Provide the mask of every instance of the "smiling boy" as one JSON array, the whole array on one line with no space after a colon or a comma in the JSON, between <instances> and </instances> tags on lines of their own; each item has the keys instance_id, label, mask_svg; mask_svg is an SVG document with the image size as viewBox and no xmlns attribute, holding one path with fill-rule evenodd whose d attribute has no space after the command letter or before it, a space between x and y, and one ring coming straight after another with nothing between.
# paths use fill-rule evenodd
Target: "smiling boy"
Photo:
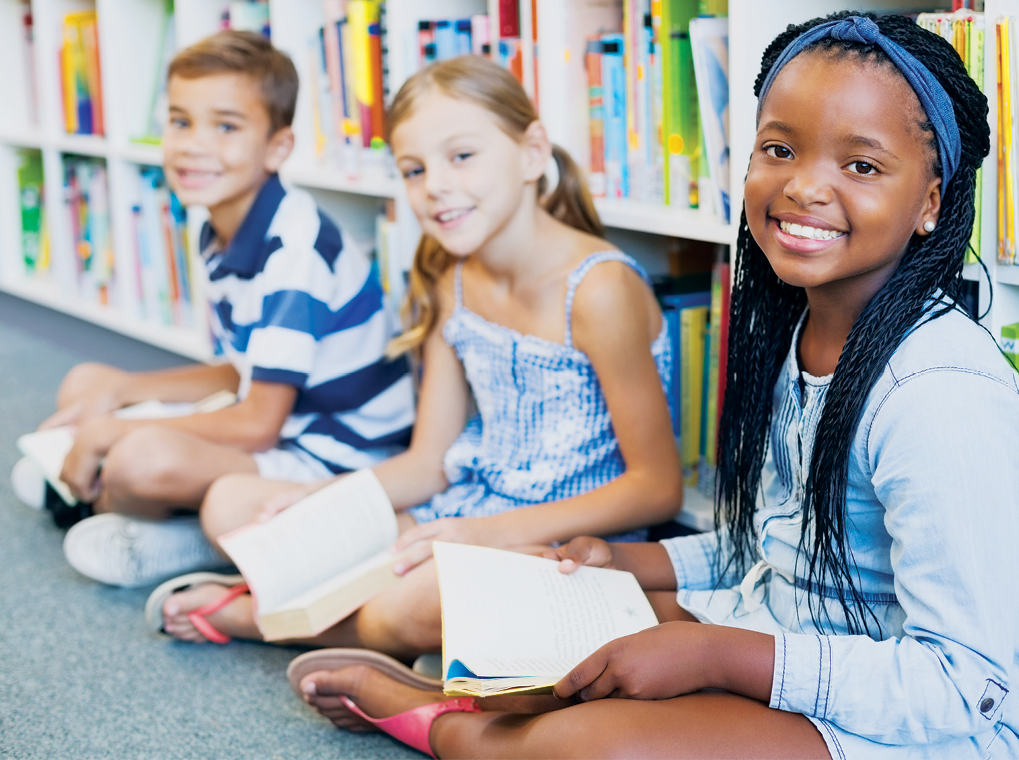
<instances>
[{"instance_id":1,"label":"smiling boy","mask_svg":"<svg viewBox=\"0 0 1019 760\"><path fill-rule=\"evenodd\" d=\"M291 151L298 78L291 60L256 33L222 32L178 53L168 69L169 121L163 138L164 168L168 183L183 204L205 206L211 216L200 237L215 346L230 363L139 374L93 364L75 367L61 385L57 413L43 425L76 424L79 432L61 475L79 499L93 503L96 514L75 525L65 539L65 556L82 574L113 585L139 586L179 573L224 563L204 538L194 515L215 478L232 473L256 473L267 478L308 482L377 463L407 447L414 418L412 383L405 360L388 361L383 354L394 328L383 307L382 292L368 261L317 207L310 193L283 186L276 173ZM238 392L239 403L220 411L155 421L123 420L110 415L115 409L149 399L192 403L223 388Z\"/></svg>"}]
</instances>

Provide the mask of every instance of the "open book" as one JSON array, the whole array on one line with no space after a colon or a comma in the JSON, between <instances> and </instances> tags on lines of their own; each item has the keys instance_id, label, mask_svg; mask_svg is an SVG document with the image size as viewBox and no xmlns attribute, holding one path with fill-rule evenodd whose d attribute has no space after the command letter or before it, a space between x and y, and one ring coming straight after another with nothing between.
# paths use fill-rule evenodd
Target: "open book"
<instances>
[{"instance_id":1,"label":"open book","mask_svg":"<svg viewBox=\"0 0 1019 760\"><path fill-rule=\"evenodd\" d=\"M73 505L77 503L69 488L60 478L64 460L74 444L74 427L64 426L26 434L19 437L16 443L19 450L43 475L48 483L66 504ZM223 390L195 403L167 403L151 400L117 410L113 415L123 419L159 419L215 411L226 407L237 401L234 392Z\"/></svg>"},{"instance_id":2,"label":"open book","mask_svg":"<svg viewBox=\"0 0 1019 760\"><path fill-rule=\"evenodd\" d=\"M583 566L568 576L559 571L558 562L524 554L474 546L437 542L433 546L439 578L442 611L444 692L448 695L481 697L499 694L550 694L553 685L590 654L609 641L657 625L657 618L634 576L628 572Z\"/></svg>"},{"instance_id":3,"label":"open book","mask_svg":"<svg viewBox=\"0 0 1019 760\"><path fill-rule=\"evenodd\" d=\"M400 579L393 572L394 563L403 555L390 554L389 548L398 536L397 518L385 491L371 470L358 470L311 494L266 522L248 525L219 538L219 544L240 570L250 588L255 602L258 626L266 641L315 636L350 614Z\"/></svg>"}]
</instances>

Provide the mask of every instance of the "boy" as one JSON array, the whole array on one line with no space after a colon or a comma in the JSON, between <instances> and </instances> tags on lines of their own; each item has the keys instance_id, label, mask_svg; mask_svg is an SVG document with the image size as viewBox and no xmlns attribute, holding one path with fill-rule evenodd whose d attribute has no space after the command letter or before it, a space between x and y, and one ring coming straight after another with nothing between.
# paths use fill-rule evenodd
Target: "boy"
<instances>
[{"instance_id":1,"label":"boy","mask_svg":"<svg viewBox=\"0 0 1019 760\"><path fill-rule=\"evenodd\" d=\"M168 72L169 120L163 141L166 180L183 204L207 206L211 218L201 235L214 340L231 363L134 375L97 364L79 365L64 379L58 395L58 412L42 425L75 424L78 435L60 476L80 500L92 503L96 514L75 525L64 540L68 563L85 575L113 585L134 586L224 562L203 537L197 518L168 518L197 510L214 479L229 473L255 473L268 478L308 482L373 464L407 447L414 415L411 380L405 360L387 361L383 351L392 332L379 285L365 256L349 247L346 239L305 191L283 188L276 173L291 151L298 78L291 60L256 33L221 32L177 54ZM118 408L152 398L170 402L195 401L224 388L237 392L240 402L220 411L162 420L123 420L109 414Z\"/></svg>"}]
</instances>

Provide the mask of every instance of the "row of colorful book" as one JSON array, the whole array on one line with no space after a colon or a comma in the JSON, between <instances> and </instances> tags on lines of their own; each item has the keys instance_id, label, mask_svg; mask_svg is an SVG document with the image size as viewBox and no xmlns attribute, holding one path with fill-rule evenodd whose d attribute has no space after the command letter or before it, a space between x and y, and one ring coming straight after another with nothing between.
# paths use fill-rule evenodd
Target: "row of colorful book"
<instances>
[{"instance_id":1,"label":"row of colorful book","mask_svg":"<svg viewBox=\"0 0 1019 760\"><path fill-rule=\"evenodd\" d=\"M63 210L70 234L70 247L74 263L73 272L79 298L87 302L108 305L114 300L114 259L110 221L107 173L105 160L99 158L67 155L63 157Z\"/></svg>"},{"instance_id":2,"label":"row of colorful book","mask_svg":"<svg viewBox=\"0 0 1019 760\"><path fill-rule=\"evenodd\" d=\"M594 195L662 203L682 208L707 208L727 223L729 216L728 65L728 25L725 17L704 15L726 8L708 0L623 0L622 29L589 38L585 59L589 89L591 191Z\"/></svg>"},{"instance_id":3,"label":"row of colorful book","mask_svg":"<svg viewBox=\"0 0 1019 760\"><path fill-rule=\"evenodd\" d=\"M60 50L60 75L65 131L70 134L104 135L104 118L97 22L96 12L91 10L65 14L62 24L62 42Z\"/></svg>"},{"instance_id":4,"label":"row of colorful book","mask_svg":"<svg viewBox=\"0 0 1019 760\"><path fill-rule=\"evenodd\" d=\"M951 13L920 13L916 19L918 24L950 42L959 54L966 68L967 72L981 90L984 90L985 46L985 17L983 13L960 7L960 9ZM967 263L974 263L981 248L981 219L982 213L981 192L975 194L975 220L969 248L966 258ZM978 169L976 181L977 188L982 187L981 178L982 172Z\"/></svg>"},{"instance_id":5,"label":"row of colorful book","mask_svg":"<svg viewBox=\"0 0 1019 760\"><path fill-rule=\"evenodd\" d=\"M316 155L321 161L345 168L348 174L360 174L361 152L366 149L384 151L386 78L386 52L383 45L384 3L374 0L323 0L326 23L309 42L307 87L311 91Z\"/></svg>"},{"instance_id":6,"label":"row of colorful book","mask_svg":"<svg viewBox=\"0 0 1019 760\"><path fill-rule=\"evenodd\" d=\"M487 56L491 54L489 19L487 15L477 14L469 18L455 19L425 20L419 21L417 35L418 67L422 68L436 61L446 60L462 55L473 54Z\"/></svg>"},{"instance_id":7,"label":"row of colorful book","mask_svg":"<svg viewBox=\"0 0 1019 760\"><path fill-rule=\"evenodd\" d=\"M997 59L999 82L997 96L998 130L997 153L997 225L998 245L997 256L999 264L1014 265L1018 263L1016 247L1019 240L1019 140L1016 135L1017 124L1014 109L1019 106L1019 72L1017 68L1017 25L1015 17L1007 16L996 19Z\"/></svg>"},{"instance_id":8,"label":"row of colorful book","mask_svg":"<svg viewBox=\"0 0 1019 760\"><path fill-rule=\"evenodd\" d=\"M134 271L124 273L121 286L125 291L122 301L125 308L133 308L135 317L159 324L192 327L195 323L194 273L186 226L186 212L168 188L162 170L157 167L141 167L138 172L138 201L132 208L133 255L127 266Z\"/></svg>"},{"instance_id":9,"label":"row of colorful book","mask_svg":"<svg viewBox=\"0 0 1019 760\"><path fill-rule=\"evenodd\" d=\"M729 311L729 263L716 263L710 275L691 275L661 284L656 289L673 343L673 396L671 400L673 428L680 454L685 482L689 485L698 485L709 493L713 483L716 460L717 434L725 385Z\"/></svg>"}]
</instances>

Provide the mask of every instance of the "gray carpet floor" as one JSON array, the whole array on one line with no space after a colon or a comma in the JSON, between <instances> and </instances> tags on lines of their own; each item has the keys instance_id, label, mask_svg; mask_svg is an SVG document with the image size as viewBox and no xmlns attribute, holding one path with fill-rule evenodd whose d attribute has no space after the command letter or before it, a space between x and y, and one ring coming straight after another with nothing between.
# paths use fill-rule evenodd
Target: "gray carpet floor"
<instances>
[{"instance_id":1,"label":"gray carpet floor","mask_svg":"<svg viewBox=\"0 0 1019 760\"><path fill-rule=\"evenodd\" d=\"M339 731L293 696L284 677L287 664L300 651L259 644L193 645L171 641L147 630L142 609L150 589L129 590L105 587L77 574L65 563L61 547L63 534L48 517L22 506L11 493L8 475L17 457L15 438L33 428L51 412L58 384L67 370L81 361L101 361L135 371L183 364L182 358L0 293L0 757L44 759L213 758L421 758L419 754L382 735L356 735Z\"/></svg>"}]
</instances>

